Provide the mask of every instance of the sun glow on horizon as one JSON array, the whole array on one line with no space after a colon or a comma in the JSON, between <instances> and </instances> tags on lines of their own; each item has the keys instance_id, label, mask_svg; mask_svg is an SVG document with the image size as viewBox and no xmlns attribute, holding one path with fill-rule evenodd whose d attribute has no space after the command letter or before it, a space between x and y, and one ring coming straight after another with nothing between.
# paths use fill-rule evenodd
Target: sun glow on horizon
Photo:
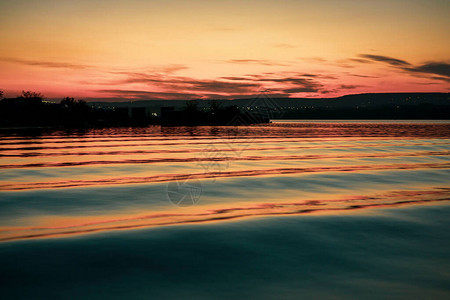
<instances>
[{"instance_id":1,"label":"sun glow on horizon","mask_svg":"<svg viewBox=\"0 0 450 300\"><path fill-rule=\"evenodd\" d=\"M125 99L178 99L239 98L253 95L262 89L283 97L331 97L354 93L379 92L448 92L450 88L450 68L448 52L450 41L448 37L450 2L441 0L425 1L344 1L334 2L330 0L314 1L201 1L89 1L85 0L73 2L46 0L41 1L7 0L0 3L0 36L4 47L0 47L0 89L5 91L5 96L15 96L22 90L35 90L52 99L70 96L79 98L112 100Z\"/></svg>"}]
</instances>

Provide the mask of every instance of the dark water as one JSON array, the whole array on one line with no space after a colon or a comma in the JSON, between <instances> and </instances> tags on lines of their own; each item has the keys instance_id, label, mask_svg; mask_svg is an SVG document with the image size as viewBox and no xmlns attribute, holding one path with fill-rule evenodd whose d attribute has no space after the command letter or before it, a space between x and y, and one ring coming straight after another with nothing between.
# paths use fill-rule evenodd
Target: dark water
<instances>
[{"instance_id":1,"label":"dark water","mask_svg":"<svg viewBox=\"0 0 450 300\"><path fill-rule=\"evenodd\" d=\"M449 150L450 124L446 122L359 122L290 122L248 127L132 128L75 131L3 132L0 144L0 298L111 298L226 299L256 298L277 299L340 298L443 299L450 296L449 198Z\"/></svg>"}]
</instances>

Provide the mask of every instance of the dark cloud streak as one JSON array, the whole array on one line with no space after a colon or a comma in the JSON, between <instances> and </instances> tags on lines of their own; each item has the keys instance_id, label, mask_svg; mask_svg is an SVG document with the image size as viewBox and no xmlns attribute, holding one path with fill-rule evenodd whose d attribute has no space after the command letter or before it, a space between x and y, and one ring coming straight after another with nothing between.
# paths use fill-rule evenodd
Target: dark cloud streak
<instances>
[{"instance_id":1,"label":"dark cloud streak","mask_svg":"<svg viewBox=\"0 0 450 300\"><path fill-rule=\"evenodd\" d=\"M23 65L36 66L50 68L56 68L77 69L87 69L92 67L88 65L79 64L76 64L61 62L37 61L8 58L0 58L1 61L3 61L21 64Z\"/></svg>"},{"instance_id":2,"label":"dark cloud streak","mask_svg":"<svg viewBox=\"0 0 450 300\"><path fill-rule=\"evenodd\" d=\"M431 62L422 65L409 68L405 68L406 71L421 73L434 74L450 78L450 64L441 62Z\"/></svg>"},{"instance_id":3,"label":"dark cloud streak","mask_svg":"<svg viewBox=\"0 0 450 300\"><path fill-rule=\"evenodd\" d=\"M364 54L360 54L359 57L374 61L388 63L389 65L396 66L407 66L411 65L411 64L403 60L385 56L377 55Z\"/></svg>"},{"instance_id":4,"label":"dark cloud streak","mask_svg":"<svg viewBox=\"0 0 450 300\"><path fill-rule=\"evenodd\" d=\"M247 59L230 59L232 60L228 60L224 61L227 63L238 64L255 64L267 66L285 66L287 65L278 63L268 60Z\"/></svg>"},{"instance_id":5,"label":"dark cloud streak","mask_svg":"<svg viewBox=\"0 0 450 300\"><path fill-rule=\"evenodd\" d=\"M431 61L420 65L414 65L404 60L385 56L378 55L361 54L357 56L367 59L369 61L386 63L392 67L399 69L412 75L417 76L423 77L427 75L434 75L426 77L429 79L436 80L443 80L449 82L450 80L450 64L446 62ZM350 59L356 62L365 63L359 59Z\"/></svg>"}]
</instances>

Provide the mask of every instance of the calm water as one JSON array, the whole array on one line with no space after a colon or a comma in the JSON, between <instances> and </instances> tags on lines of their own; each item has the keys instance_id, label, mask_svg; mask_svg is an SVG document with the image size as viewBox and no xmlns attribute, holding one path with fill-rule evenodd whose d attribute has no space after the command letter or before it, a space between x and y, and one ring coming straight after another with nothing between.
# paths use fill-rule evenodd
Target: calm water
<instances>
[{"instance_id":1,"label":"calm water","mask_svg":"<svg viewBox=\"0 0 450 300\"><path fill-rule=\"evenodd\" d=\"M236 127L159 127L68 131L2 132L0 145L0 298L71 298L240 299L244 297L273 299L326 298L393 298L448 298L450 294L450 196L450 123L445 121L307 121L289 121L260 126Z\"/></svg>"}]
</instances>

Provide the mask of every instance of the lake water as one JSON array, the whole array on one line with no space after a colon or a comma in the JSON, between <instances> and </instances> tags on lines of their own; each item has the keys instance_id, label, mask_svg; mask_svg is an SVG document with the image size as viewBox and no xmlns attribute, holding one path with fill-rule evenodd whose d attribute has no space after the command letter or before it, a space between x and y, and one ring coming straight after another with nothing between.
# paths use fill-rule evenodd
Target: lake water
<instances>
[{"instance_id":1,"label":"lake water","mask_svg":"<svg viewBox=\"0 0 450 300\"><path fill-rule=\"evenodd\" d=\"M303 298L352 299L444 299L450 296L450 121L275 121L267 125L232 127L170 127L126 128L61 131L55 130L1 131L0 147L0 299L70 298L79 299L117 298L140 299L299 299Z\"/></svg>"}]
</instances>

